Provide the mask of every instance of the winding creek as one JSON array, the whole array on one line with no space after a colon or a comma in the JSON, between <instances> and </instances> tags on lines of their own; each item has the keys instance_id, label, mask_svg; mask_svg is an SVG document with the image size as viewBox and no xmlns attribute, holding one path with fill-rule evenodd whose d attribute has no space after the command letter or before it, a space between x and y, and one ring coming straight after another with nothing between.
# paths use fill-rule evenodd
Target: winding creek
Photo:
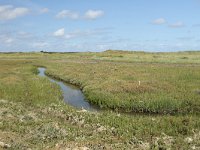
<instances>
[{"instance_id":1,"label":"winding creek","mask_svg":"<svg viewBox=\"0 0 200 150\"><path fill-rule=\"evenodd\" d=\"M90 111L97 111L97 109L96 107L91 105L85 98L81 90L77 87L71 84L65 83L64 83L61 81L51 78L47 76L46 76L45 72L46 68L39 67L38 69L39 73L38 75L42 77L46 77L47 78L52 82L58 84L61 89L63 94L64 102L76 108L80 109L84 109Z\"/></svg>"}]
</instances>

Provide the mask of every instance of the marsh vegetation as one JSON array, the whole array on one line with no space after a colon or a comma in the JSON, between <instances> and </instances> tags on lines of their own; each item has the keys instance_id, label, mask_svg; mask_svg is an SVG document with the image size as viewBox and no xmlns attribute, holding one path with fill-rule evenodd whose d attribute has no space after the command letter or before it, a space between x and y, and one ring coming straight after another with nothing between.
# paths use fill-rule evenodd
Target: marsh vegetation
<instances>
[{"instance_id":1,"label":"marsh vegetation","mask_svg":"<svg viewBox=\"0 0 200 150\"><path fill-rule=\"evenodd\" d=\"M26 148L39 149L85 148L94 149L151 149L185 149L200 148L200 122L199 118L200 112L200 52L155 53L114 51L109 50L101 53L18 53L0 54L0 137L1 147L7 147L11 149L28 149ZM49 81L48 79L37 75L39 66L46 67L46 74L52 77L77 86L80 88L90 103L97 105L101 108L107 110L97 113L78 110L64 103L62 93L58 85ZM132 112L132 114L125 114L121 112Z\"/></svg>"}]
</instances>

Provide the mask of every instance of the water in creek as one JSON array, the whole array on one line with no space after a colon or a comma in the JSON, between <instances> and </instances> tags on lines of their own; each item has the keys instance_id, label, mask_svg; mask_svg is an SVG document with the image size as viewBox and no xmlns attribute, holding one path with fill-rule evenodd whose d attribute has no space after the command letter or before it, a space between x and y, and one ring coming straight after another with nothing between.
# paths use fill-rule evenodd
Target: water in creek
<instances>
[{"instance_id":1,"label":"water in creek","mask_svg":"<svg viewBox=\"0 0 200 150\"><path fill-rule=\"evenodd\" d=\"M81 109L85 109L89 111L96 111L97 109L96 107L91 105L85 98L81 90L77 87L71 84L65 83L63 83L63 82L49 77L45 75L45 72L46 68L40 68L42 67L38 68L39 72L39 74L38 75L42 77L47 77L50 81L59 85L62 91L64 100L66 103L77 108Z\"/></svg>"}]
</instances>

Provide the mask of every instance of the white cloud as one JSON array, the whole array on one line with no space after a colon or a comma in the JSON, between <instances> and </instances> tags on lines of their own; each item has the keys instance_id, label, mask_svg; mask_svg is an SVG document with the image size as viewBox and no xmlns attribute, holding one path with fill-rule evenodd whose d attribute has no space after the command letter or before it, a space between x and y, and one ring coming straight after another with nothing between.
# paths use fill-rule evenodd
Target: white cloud
<instances>
[{"instance_id":1,"label":"white cloud","mask_svg":"<svg viewBox=\"0 0 200 150\"><path fill-rule=\"evenodd\" d=\"M0 43L5 43L3 44L9 45L14 42L14 38L5 34L1 34L0 37Z\"/></svg>"},{"instance_id":2,"label":"white cloud","mask_svg":"<svg viewBox=\"0 0 200 150\"><path fill-rule=\"evenodd\" d=\"M59 29L53 33L54 36L59 37L63 37L65 34L65 30L66 29L62 28L60 29Z\"/></svg>"},{"instance_id":3,"label":"white cloud","mask_svg":"<svg viewBox=\"0 0 200 150\"><path fill-rule=\"evenodd\" d=\"M101 10L90 10L86 11L83 15L81 15L77 12L69 10L63 10L59 12L56 16L57 19L63 19L67 18L75 20L80 19L82 19L93 20L103 16L104 14L105 13Z\"/></svg>"},{"instance_id":4,"label":"white cloud","mask_svg":"<svg viewBox=\"0 0 200 150\"><path fill-rule=\"evenodd\" d=\"M179 37L176 39L184 41L194 40L196 38L191 36L186 36L184 37Z\"/></svg>"},{"instance_id":5,"label":"white cloud","mask_svg":"<svg viewBox=\"0 0 200 150\"><path fill-rule=\"evenodd\" d=\"M9 44L13 42L15 40L12 38L7 38L6 40L5 38L5 43Z\"/></svg>"},{"instance_id":6,"label":"white cloud","mask_svg":"<svg viewBox=\"0 0 200 150\"><path fill-rule=\"evenodd\" d=\"M0 5L0 20L9 20L14 19L18 17L23 16L29 13L29 9L28 8L20 7L16 7L16 8L11 5Z\"/></svg>"},{"instance_id":7,"label":"white cloud","mask_svg":"<svg viewBox=\"0 0 200 150\"><path fill-rule=\"evenodd\" d=\"M49 9L47 8L42 8L40 11L40 13L44 14L42 13L48 13L49 11Z\"/></svg>"},{"instance_id":8,"label":"white cloud","mask_svg":"<svg viewBox=\"0 0 200 150\"><path fill-rule=\"evenodd\" d=\"M67 18L71 19L75 19L74 20L79 18L79 14L76 12L75 12L68 10L63 10L57 14L56 17L56 18L61 19Z\"/></svg>"},{"instance_id":9,"label":"white cloud","mask_svg":"<svg viewBox=\"0 0 200 150\"><path fill-rule=\"evenodd\" d=\"M49 45L49 43L41 41L37 42L36 42L31 45L34 47L39 48L43 48Z\"/></svg>"},{"instance_id":10,"label":"white cloud","mask_svg":"<svg viewBox=\"0 0 200 150\"><path fill-rule=\"evenodd\" d=\"M20 39L32 39L35 37L30 33L22 31L20 31L16 33L17 38Z\"/></svg>"},{"instance_id":11,"label":"white cloud","mask_svg":"<svg viewBox=\"0 0 200 150\"><path fill-rule=\"evenodd\" d=\"M77 30L76 31L70 32L66 34L65 38L69 39L83 37L91 36L91 35L95 34L94 31L90 30L83 31Z\"/></svg>"},{"instance_id":12,"label":"white cloud","mask_svg":"<svg viewBox=\"0 0 200 150\"><path fill-rule=\"evenodd\" d=\"M66 33L64 37L67 39L80 38L92 37L96 36L95 37L103 35L110 33L108 30L109 29L104 28L106 29L101 28L103 29L97 29L81 30L77 30L70 32Z\"/></svg>"},{"instance_id":13,"label":"white cloud","mask_svg":"<svg viewBox=\"0 0 200 150\"><path fill-rule=\"evenodd\" d=\"M179 28L184 27L184 23L180 21L176 22L172 24L169 24L169 27L174 28Z\"/></svg>"},{"instance_id":14,"label":"white cloud","mask_svg":"<svg viewBox=\"0 0 200 150\"><path fill-rule=\"evenodd\" d=\"M159 18L154 20L153 19L152 23L158 25L165 24L167 21L163 18Z\"/></svg>"},{"instance_id":15,"label":"white cloud","mask_svg":"<svg viewBox=\"0 0 200 150\"><path fill-rule=\"evenodd\" d=\"M200 24L194 24L193 27L200 27Z\"/></svg>"},{"instance_id":16,"label":"white cloud","mask_svg":"<svg viewBox=\"0 0 200 150\"><path fill-rule=\"evenodd\" d=\"M104 14L105 13L101 10L89 10L85 13L84 18L91 20L96 19L103 16Z\"/></svg>"}]
</instances>

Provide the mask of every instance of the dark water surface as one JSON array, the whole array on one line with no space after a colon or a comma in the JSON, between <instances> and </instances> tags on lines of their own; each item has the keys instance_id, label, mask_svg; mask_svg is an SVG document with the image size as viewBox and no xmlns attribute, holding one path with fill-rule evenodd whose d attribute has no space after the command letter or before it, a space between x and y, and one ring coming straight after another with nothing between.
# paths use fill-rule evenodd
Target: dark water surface
<instances>
[{"instance_id":1,"label":"dark water surface","mask_svg":"<svg viewBox=\"0 0 200 150\"><path fill-rule=\"evenodd\" d=\"M65 102L70 105L80 109L81 107L81 109L85 109L89 111L97 111L97 108L88 103L83 94L81 90L77 87L71 84L64 83L61 81L54 79L51 78L45 75L45 72L46 68L40 68L42 67L38 68L39 72L39 74L38 75L42 77L47 77L50 81L59 85L62 91L64 99Z\"/></svg>"}]
</instances>

